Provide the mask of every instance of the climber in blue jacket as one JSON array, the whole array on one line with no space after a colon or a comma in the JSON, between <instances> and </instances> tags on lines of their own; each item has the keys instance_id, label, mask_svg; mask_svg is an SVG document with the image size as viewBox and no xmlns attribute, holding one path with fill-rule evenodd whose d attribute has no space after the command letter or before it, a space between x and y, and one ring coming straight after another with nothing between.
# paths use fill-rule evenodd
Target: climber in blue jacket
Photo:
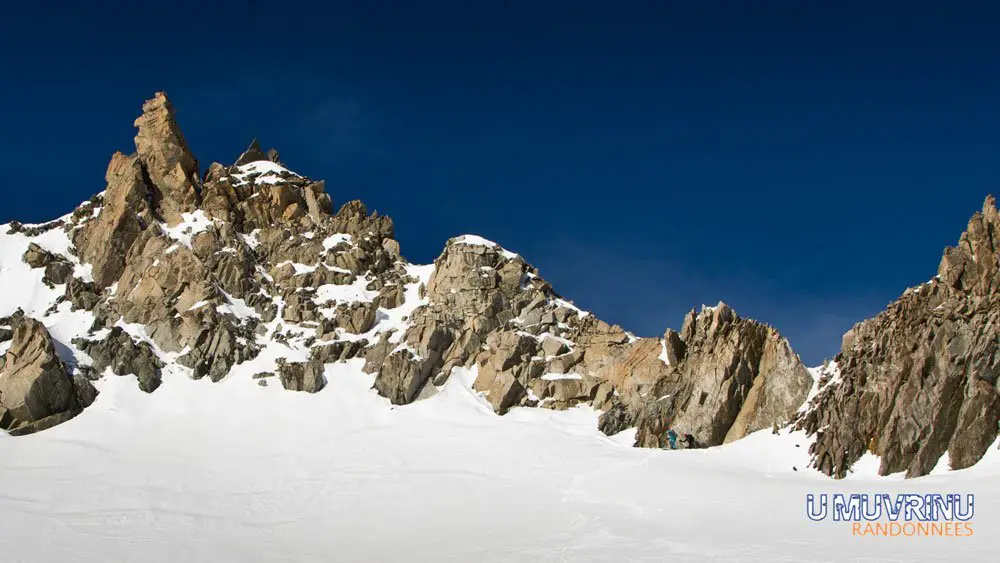
<instances>
[{"instance_id":1,"label":"climber in blue jacket","mask_svg":"<svg viewBox=\"0 0 1000 563\"><path fill-rule=\"evenodd\" d=\"M668 429L667 436L669 443L671 449L676 449L677 433L672 429Z\"/></svg>"}]
</instances>

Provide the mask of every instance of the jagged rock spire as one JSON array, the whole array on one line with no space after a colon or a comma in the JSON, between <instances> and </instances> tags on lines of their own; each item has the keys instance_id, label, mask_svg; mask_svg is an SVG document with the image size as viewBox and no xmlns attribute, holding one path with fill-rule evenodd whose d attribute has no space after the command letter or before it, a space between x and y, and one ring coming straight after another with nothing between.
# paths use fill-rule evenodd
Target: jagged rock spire
<instances>
[{"instance_id":1,"label":"jagged rock spire","mask_svg":"<svg viewBox=\"0 0 1000 563\"><path fill-rule=\"evenodd\" d=\"M198 164L187 145L176 119L173 107L163 92L157 92L152 99L146 101L143 106L143 114L133 122L139 131L134 140L138 155L151 184L154 210L170 224L179 222L181 213L194 211L200 202Z\"/></svg>"},{"instance_id":2,"label":"jagged rock spire","mask_svg":"<svg viewBox=\"0 0 1000 563\"><path fill-rule=\"evenodd\" d=\"M820 391L797 425L817 437L811 449L817 469L840 478L868 451L881 457L880 474L904 472L910 477L928 474L946 452L953 470L974 465L996 439L1000 410L1000 361L1000 297L997 293L999 271L997 250L1000 222L992 195L970 221L957 246L946 249L938 270L938 278L906 292L879 315L855 325L844 337L842 349L835 362L840 375Z\"/></svg>"},{"instance_id":3,"label":"jagged rock spire","mask_svg":"<svg viewBox=\"0 0 1000 563\"><path fill-rule=\"evenodd\" d=\"M260 145L258 140L254 138L248 147L235 162L235 166L241 166L252 162L269 160Z\"/></svg>"},{"instance_id":4,"label":"jagged rock spire","mask_svg":"<svg viewBox=\"0 0 1000 563\"><path fill-rule=\"evenodd\" d=\"M114 154L108 166L106 176L107 186L104 197L104 204L98 218L76 232L74 240L82 259L91 265L94 281L100 289L110 286L118 280L125 268L126 254L142 230L152 222L149 190L143 178L143 169L136 155L126 156L119 152Z\"/></svg>"},{"instance_id":5,"label":"jagged rock spire","mask_svg":"<svg viewBox=\"0 0 1000 563\"><path fill-rule=\"evenodd\" d=\"M234 163L235 166L241 166L252 162L263 161L269 161L280 164L280 156L278 151L274 148L269 149L265 154L257 138L254 138L248 147Z\"/></svg>"},{"instance_id":6,"label":"jagged rock spire","mask_svg":"<svg viewBox=\"0 0 1000 563\"><path fill-rule=\"evenodd\" d=\"M939 267L939 275L944 282L954 289L965 291L981 296L987 295L998 288L998 274L1000 270L998 251L1000 244L1000 218L997 211L995 198L991 194L985 199L982 211L975 214L970 220L956 247L946 248Z\"/></svg>"}]
</instances>

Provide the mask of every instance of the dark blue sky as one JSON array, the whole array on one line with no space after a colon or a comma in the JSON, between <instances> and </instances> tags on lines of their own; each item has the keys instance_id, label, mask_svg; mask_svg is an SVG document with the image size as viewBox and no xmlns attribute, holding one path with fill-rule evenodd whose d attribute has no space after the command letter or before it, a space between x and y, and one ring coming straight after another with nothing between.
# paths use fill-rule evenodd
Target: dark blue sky
<instances>
[{"instance_id":1,"label":"dark blue sky","mask_svg":"<svg viewBox=\"0 0 1000 563\"><path fill-rule=\"evenodd\" d=\"M451 235L476 232L526 256L568 299L644 336L660 334L693 306L725 300L740 313L775 325L810 365L836 353L842 333L858 320L876 313L906 288L933 277L943 246L955 243L969 217L1000 182L1000 16L988 3L836 2L819 9L814 2L334 2L312 5L290 2L169 3L31 8L20 2L6 8L0 28L0 150L4 164L0 220L42 221L62 214L102 188L104 168L113 150L132 151L132 122L154 90L168 91L188 139L204 166L214 160L231 163L253 136L279 149L287 166L315 178L324 178L336 204L358 198L395 219L404 254L413 261L430 262Z\"/></svg>"}]
</instances>

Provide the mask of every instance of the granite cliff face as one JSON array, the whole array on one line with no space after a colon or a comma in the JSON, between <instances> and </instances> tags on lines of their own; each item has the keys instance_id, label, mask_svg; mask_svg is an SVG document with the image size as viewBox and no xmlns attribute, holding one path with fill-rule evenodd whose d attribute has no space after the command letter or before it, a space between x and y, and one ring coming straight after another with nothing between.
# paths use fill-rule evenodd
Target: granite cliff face
<instances>
[{"instance_id":1,"label":"granite cliff face","mask_svg":"<svg viewBox=\"0 0 1000 563\"><path fill-rule=\"evenodd\" d=\"M842 477L866 451L881 457L880 474L903 472L910 477L928 474L946 452L952 469L962 469L977 462L996 438L1000 416L1000 295L1000 254L1000 222L994 198L990 196L970 221L957 246L945 250L935 279L907 291L878 316L860 323L844 335L842 349L819 394L811 401L809 410L797 419L797 426L816 436L812 449L815 466L827 474Z\"/></svg>"},{"instance_id":2,"label":"granite cliff face","mask_svg":"<svg viewBox=\"0 0 1000 563\"><path fill-rule=\"evenodd\" d=\"M940 282L912 297L923 301L858 326L841 356L842 385L826 385L806 415L796 415L815 382L788 344L773 328L741 317L723 303L687 314L680 332L669 330L660 338L639 338L572 305L520 256L473 235L452 238L432 265L413 265L404 259L390 218L369 212L359 200L342 203L336 211L325 185L285 168L274 149L265 152L255 140L231 165L213 163L201 174L165 94L144 103L133 154L114 153L108 166L105 190L65 217L43 225L0 225L0 275L21 289L7 300L20 309L0 312L0 381L0 428L26 434L69 419L95 400L91 379L133 375L142 391L153 393L172 376L242 379L259 386L278 384L293 392L324 392L327 364L350 361L371 375L374 389L394 404L407 404L434 393L452 377L468 377L484 402L501 415L516 406L562 409L586 403L603 412L599 427L608 435L635 428L638 447L667 447L666 430L692 434L700 445L718 445L795 419L817 436L817 464L830 474L840 474L870 442L868 428L894 426L880 440L881 453L892 468L934 458L937 446L922 453L910 453L911 444L927 447L922 436L912 434L903 413L882 416L892 400L925 401L929 430L950 438L959 431L976 439L958 439L952 450L953 463L974 463L990 435L980 415L996 417L996 341L976 335L993 328L996 257L993 240L997 211L983 215L963 239L963 246L946 254ZM934 380L897 393L880 384L871 401L857 405L845 382L864 388L873 379L907 380L883 334L886 328L921 335L934 326L921 368ZM935 405L958 395L967 398L943 412Z\"/></svg>"}]
</instances>

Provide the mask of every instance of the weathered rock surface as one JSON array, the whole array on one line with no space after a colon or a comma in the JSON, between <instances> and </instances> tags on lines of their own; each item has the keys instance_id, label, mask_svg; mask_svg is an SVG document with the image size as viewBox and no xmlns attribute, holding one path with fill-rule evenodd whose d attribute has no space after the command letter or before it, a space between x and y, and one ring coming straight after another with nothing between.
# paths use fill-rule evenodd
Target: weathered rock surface
<instances>
[{"instance_id":1,"label":"weathered rock surface","mask_svg":"<svg viewBox=\"0 0 1000 563\"><path fill-rule=\"evenodd\" d=\"M138 129L135 144L139 159L152 187L152 202L155 212L170 224L180 222L182 213L194 211L200 201L199 192L198 164L188 147L175 117L173 106L162 92L158 93L143 105L143 114L133 123Z\"/></svg>"},{"instance_id":2,"label":"weathered rock surface","mask_svg":"<svg viewBox=\"0 0 1000 563\"><path fill-rule=\"evenodd\" d=\"M633 426L637 427L636 445L647 447L667 447L666 433L671 427L680 434L689 433L702 445L717 445L737 439L757 430L785 422L800 406L811 388L812 379L786 341L770 327L738 316L726 305L722 303L697 313L693 310L687 315L680 333L668 331L655 348L652 342L639 342L634 347L642 356L629 356L625 376L612 378L619 390L619 396L613 398L601 422L602 431L612 434ZM651 358L659 362L660 376L636 378L640 373L656 374Z\"/></svg>"},{"instance_id":3,"label":"weathered rock surface","mask_svg":"<svg viewBox=\"0 0 1000 563\"><path fill-rule=\"evenodd\" d=\"M313 393L319 392L327 383L322 363L314 361L309 362L285 363L279 366L279 378L285 390Z\"/></svg>"},{"instance_id":4,"label":"weathered rock surface","mask_svg":"<svg viewBox=\"0 0 1000 563\"><path fill-rule=\"evenodd\" d=\"M254 138L249 146L234 163L235 166L241 166L249 164L253 162L269 160L268 157L261 147L258 140Z\"/></svg>"},{"instance_id":5,"label":"weathered rock surface","mask_svg":"<svg viewBox=\"0 0 1000 563\"><path fill-rule=\"evenodd\" d=\"M113 373L120 376L133 375L137 377L140 389L148 393L153 392L161 383L160 370L163 366L150 346L144 342L136 342L118 326L112 328L107 336L102 340L93 340L77 339L73 343L90 356L93 361L92 368L100 372L110 367Z\"/></svg>"},{"instance_id":6,"label":"weathered rock surface","mask_svg":"<svg viewBox=\"0 0 1000 563\"><path fill-rule=\"evenodd\" d=\"M445 251L435 262L435 270L427 285L426 292L429 303L416 311L402 340L405 346L391 353L377 369L376 389L397 404L413 401L431 377L436 377L441 384L454 367L470 367L495 355L490 364L499 372L510 372L500 379L507 382L520 377L525 379L513 390L522 389L529 377L541 375L542 364L525 370L527 356L537 345L536 334L518 331L528 323L533 323L529 330L542 333L541 308L552 307L550 299L556 297L551 289L521 257L506 252L494 245L459 239L451 240ZM499 391L489 393L496 406L512 399L498 399ZM493 386L485 381L476 383L477 389ZM483 372L480 377L496 379L491 372Z\"/></svg>"},{"instance_id":7,"label":"weathered rock surface","mask_svg":"<svg viewBox=\"0 0 1000 563\"><path fill-rule=\"evenodd\" d=\"M33 268L44 268L43 283L50 287L66 283L73 273L74 267L71 263L61 256L54 254L43 249L35 243L29 243L28 249L23 255L22 260Z\"/></svg>"},{"instance_id":8,"label":"weathered rock surface","mask_svg":"<svg viewBox=\"0 0 1000 563\"><path fill-rule=\"evenodd\" d=\"M866 451L881 457L880 474L904 472L910 477L928 474L947 451L953 469L965 468L977 462L995 439L1000 418L1000 297L1000 263L998 259L1000 224L994 198L988 197L981 212L974 215L956 247L945 249L936 277L924 285L911 289L879 315L856 325L843 337L843 347L836 360L833 376L811 403L809 411L798 419L797 425L816 437L811 449L815 466L827 474L842 478Z\"/></svg>"},{"instance_id":9,"label":"weathered rock surface","mask_svg":"<svg viewBox=\"0 0 1000 563\"><path fill-rule=\"evenodd\" d=\"M154 221L151 212L149 191L144 181L142 168L137 157L128 157L120 153L114 153L106 174L107 184L100 213L97 219L86 224L84 228L76 232L74 241L82 260L91 265L94 281L99 288L109 287L115 283L124 271L126 255L141 232Z\"/></svg>"},{"instance_id":10,"label":"weathered rock surface","mask_svg":"<svg viewBox=\"0 0 1000 563\"><path fill-rule=\"evenodd\" d=\"M367 370L377 372L376 389L396 404L414 401L426 384L441 385L455 367L479 370L474 386L500 414L519 404L563 409L583 402L615 411L602 420L601 428L610 434L638 425L637 445L661 448L669 426L694 435L701 444L717 445L785 421L799 408L812 386L812 379L786 341L770 327L739 317L724 304L687 317L681 334L668 330L663 339L640 339L569 306L522 258L472 236L452 240L437 261L426 289L427 304L415 311L410 326L395 349L382 348L375 356L385 355L383 361L369 361Z\"/></svg>"},{"instance_id":11,"label":"weathered rock surface","mask_svg":"<svg viewBox=\"0 0 1000 563\"><path fill-rule=\"evenodd\" d=\"M35 319L22 318L17 320L12 337L11 346L0 362L0 427L12 434L22 435L45 429L70 419L92 401L96 392L85 379L75 381L57 356L52 339L45 327Z\"/></svg>"},{"instance_id":12,"label":"weathered rock surface","mask_svg":"<svg viewBox=\"0 0 1000 563\"><path fill-rule=\"evenodd\" d=\"M33 242L29 244L27 251L22 255L22 260L32 268L42 268L59 259L57 256L43 249L37 244Z\"/></svg>"},{"instance_id":13,"label":"weathered rock surface","mask_svg":"<svg viewBox=\"0 0 1000 563\"><path fill-rule=\"evenodd\" d=\"M71 304L74 310L93 310L100 300L100 291L95 284L83 281L78 278L70 278L67 282L66 288L64 296Z\"/></svg>"}]
</instances>

